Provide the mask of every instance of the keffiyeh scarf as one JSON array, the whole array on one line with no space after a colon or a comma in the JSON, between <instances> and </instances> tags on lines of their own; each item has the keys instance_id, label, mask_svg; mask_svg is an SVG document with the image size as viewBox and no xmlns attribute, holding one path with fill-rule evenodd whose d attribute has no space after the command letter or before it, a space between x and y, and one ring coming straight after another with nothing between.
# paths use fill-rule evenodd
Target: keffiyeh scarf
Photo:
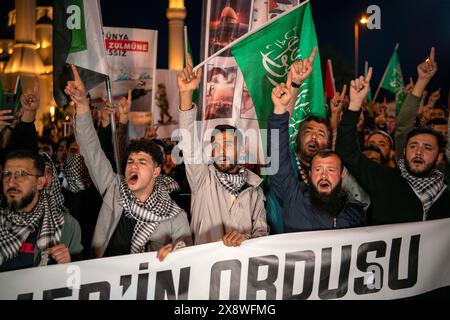
<instances>
[{"instance_id":1,"label":"keffiyeh scarf","mask_svg":"<svg viewBox=\"0 0 450 320\"><path fill-rule=\"evenodd\" d=\"M59 243L61 237L64 220L64 213L57 205L55 201L49 201L49 196L42 192L39 197L39 201L32 212L27 213L12 211L2 206L0 210L0 265L16 256L19 252L21 246L26 240L31 233L37 231L42 220L40 232L36 245L44 253L45 250Z\"/></svg>"},{"instance_id":2,"label":"keffiyeh scarf","mask_svg":"<svg viewBox=\"0 0 450 320\"><path fill-rule=\"evenodd\" d=\"M131 253L141 253L145 251L145 247L151 236L161 222L171 219L179 214L182 210L170 197L169 193L179 189L178 185L171 177L159 175L156 181L152 193L144 203L137 199L128 187L125 177L121 179L119 187L121 196L120 203L125 212L126 217L133 219L137 222L134 228L131 243Z\"/></svg>"},{"instance_id":3,"label":"keffiyeh scarf","mask_svg":"<svg viewBox=\"0 0 450 320\"><path fill-rule=\"evenodd\" d=\"M216 169L216 175L220 183L225 190L234 196L237 197L247 181L248 177L247 171L242 166L237 174L231 174L220 171Z\"/></svg>"},{"instance_id":4,"label":"keffiyeh scarf","mask_svg":"<svg viewBox=\"0 0 450 320\"><path fill-rule=\"evenodd\" d=\"M90 175L82 157L80 154L76 154L64 160L62 172L67 182L67 189L72 192L76 193L80 191L88 189L90 187L91 183Z\"/></svg>"},{"instance_id":5,"label":"keffiyeh scarf","mask_svg":"<svg viewBox=\"0 0 450 320\"><path fill-rule=\"evenodd\" d=\"M439 197L444 191L446 187L443 173L435 169L430 177L420 178L414 176L409 173L406 167L405 161L406 160L402 159L398 161L398 166L401 172L402 177L405 178L419 199L422 203L424 211L424 220L426 220L426 215L429 209L432 205Z\"/></svg>"}]
</instances>

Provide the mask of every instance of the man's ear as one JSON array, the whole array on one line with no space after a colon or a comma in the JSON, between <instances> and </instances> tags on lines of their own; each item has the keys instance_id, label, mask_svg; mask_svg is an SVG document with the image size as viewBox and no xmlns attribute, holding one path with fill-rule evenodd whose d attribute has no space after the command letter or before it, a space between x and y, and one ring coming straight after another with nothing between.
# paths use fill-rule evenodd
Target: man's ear
<instances>
[{"instance_id":1,"label":"man's ear","mask_svg":"<svg viewBox=\"0 0 450 320\"><path fill-rule=\"evenodd\" d=\"M37 189L40 190L44 189L46 186L47 181L47 177L44 175L45 176L38 177L37 180Z\"/></svg>"},{"instance_id":2,"label":"man's ear","mask_svg":"<svg viewBox=\"0 0 450 320\"><path fill-rule=\"evenodd\" d=\"M161 166L159 166L155 168L153 173L153 177L156 178L161 174Z\"/></svg>"},{"instance_id":3,"label":"man's ear","mask_svg":"<svg viewBox=\"0 0 450 320\"><path fill-rule=\"evenodd\" d=\"M437 163L440 163L443 159L444 154L442 152L440 153L439 153L437 161Z\"/></svg>"}]
</instances>

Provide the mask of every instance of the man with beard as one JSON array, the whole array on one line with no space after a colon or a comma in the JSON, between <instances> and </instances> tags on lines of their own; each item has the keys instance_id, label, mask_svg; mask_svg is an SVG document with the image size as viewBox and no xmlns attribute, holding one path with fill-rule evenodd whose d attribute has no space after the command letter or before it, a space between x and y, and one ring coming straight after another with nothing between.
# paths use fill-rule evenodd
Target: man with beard
<instances>
[{"instance_id":1,"label":"man with beard","mask_svg":"<svg viewBox=\"0 0 450 320\"><path fill-rule=\"evenodd\" d=\"M331 140L331 127L329 121L325 118L313 115L310 115L303 120L300 126L296 144L296 150L290 154L290 161L295 174L299 180L305 184L309 183L312 158L320 151L328 148ZM290 92L290 96L297 97L302 82L308 78L312 72L312 64L315 58L316 50L314 49L310 56L303 60L295 61L292 65L288 74L287 85ZM266 203L267 217L272 233L276 234L284 232L284 225L282 216L283 206L278 199L270 183L266 194L267 199ZM344 167L342 183L342 187L347 194L347 202L360 205L366 210L370 204L370 199L364 190L360 187L352 176L348 174L348 172ZM345 101L345 87L342 92L335 97L335 105L341 109L343 108ZM295 99L293 99L287 107L287 111L292 115ZM273 180L269 177L269 183Z\"/></svg>"},{"instance_id":2,"label":"man with beard","mask_svg":"<svg viewBox=\"0 0 450 320\"><path fill-rule=\"evenodd\" d=\"M309 150L313 155L310 161L311 169L307 177L308 183L303 182L303 179L298 179L290 160L289 139L289 116L287 109L294 96L283 82L272 90L272 100L274 104L274 112L269 115L268 123L269 135L269 149L275 152L272 156L272 161L279 161L279 169L274 175L270 176L272 187L283 208L282 213L285 232L296 232L300 231L355 227L364 225L366 220L364 212L361 206L347 202L346 192L342 190L343 165L339 156L334 152L327 149L319 151L311 144ZM279 141L274 141L271 134L274 129L279 131ZM277 154L279 158L274 159Z\"/></svg>"},{"instance_id":3,"label":"man with beard","mask_svg":"<svg viewBox=\"0 0 450 320\"><path fill-rule=\"evenodd\" d=\"M62 201L56 201L52 194L44 188L48 182L44 173L46 164L42 157L30 150L16 150L6 155L4 170L2 174L3 192L4 198L0 207L0 272L14 270L52 263L71 263L71 256L80 254L82 247L80 243L81 234L79 225L70 215L67 209L62 206Z\"/></svg>"},{"instance_id":4,"label":"man with beard","mask_svg":"<svg viewBox=\"0 0 450 320\"><path fill-rule=\"evenodd\" d=\"M96 257L111 256L140 253L147 251L158 251L157 256L161 261L174 248L192 244L191 235L186 214L170 197L170 183L159 177L161 169L162 155L159 146L146 139L132 140L128 148L128 153L124 177L115 174L111 165L101 147L94 126L88 102L86 89L74 65L71 66L75 81L68 81L65 91L76 105L75 134L80 150L93 182L103 198L103 204L98 217L92 243Z\"/></svg>"},{"instance_id":5,"label":"man with beard","mask_svg":"<svg viewBox=\"0 0 450 320\"><path fill-rule=\"evenodd\" d=\"M350 91L350 104L348 110L345 110L342 120L339 126L336 149L349 171L369 194L372 202L372 220L374 224L385 224L429 220L450 217L450 193L447 189L443 174L434 167L442 159L445 143L441 134L429 128L415 128L407 134L405 147L403 153L404 159L398 160L398 168L388 168L371 161L361 154L357 141L356 125L361 111L362 102L366 99L372 72L371 67L367 76L352 81ZM433 65L428 66L432 69Z\"/></svg>"},{"instance_id":6,"label":"man with beard","mask_svg":"<svg viewBox=\"0 0 450 320\"><path fill-rule=\"evenodd\" d=\"M214 162L211 166L203 162L202 143L195 143L195 123L197 108L192 102L193 91L198 88L201 77L201 69L194 73L192 69L192 61L189 56L187 67L178 76L178 87L180 91L180 125L182 140L178 146L183 152L187 176L192 193L191 202L191 227L194 237L195 244L202 244L222 240L226 246L239 246L244 240L267 235L266 213L264 207L264 195L262 190L259 186L262 181L260 177L243 167L239 166L237 162L239 142L239 132L236 128L226 125L220 125L214 130L211 141L213 146L212 155Z\"/></svg>"}]
</instances>

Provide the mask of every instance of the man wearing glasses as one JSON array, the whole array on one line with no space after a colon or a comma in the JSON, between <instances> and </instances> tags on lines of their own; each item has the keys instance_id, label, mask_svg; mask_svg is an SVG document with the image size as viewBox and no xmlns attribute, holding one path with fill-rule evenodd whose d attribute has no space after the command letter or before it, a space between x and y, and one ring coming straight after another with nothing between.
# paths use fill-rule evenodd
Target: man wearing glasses
<instances>
[{"instance_id":1,"label":"man wearing glasses","mask_svg":"<svg viewBox=\"0 0 450 320\"><path fill-rule=\"evenodd\" d=\"M71 256L80 254L82 247L80 242L81 238L81 233L79 225L70 215L68 211L49 189L45 189L50 185L51 178L44 174L46 164L43 158L34 152L26 150L16 150L8 154L5 158L4 170L2 174L3 198L0 204L0 272L21 269L55 262L59 264L72 262Z\"/></svg>"}]
</instances>

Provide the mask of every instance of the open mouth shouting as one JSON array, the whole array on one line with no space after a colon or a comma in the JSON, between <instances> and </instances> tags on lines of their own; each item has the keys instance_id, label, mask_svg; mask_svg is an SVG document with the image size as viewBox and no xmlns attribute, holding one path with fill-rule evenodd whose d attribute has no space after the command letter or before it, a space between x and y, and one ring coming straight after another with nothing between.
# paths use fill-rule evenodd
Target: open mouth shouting
<instances>
[{"instance_id":1,"label":"open mouth shouting","mask_svg":"<svg viewBox=\"0 0 450 320\"><path fill-rule=\"evenodd\" d=\"M415 166L420 166L425 164L425 162L422 158L418 157L414 157L411 161L411 163Z\"/></svg>"},{"instance_id":2,"label":"open mouth shouting","mask_svg":"<svg viewBox=\"0 0 450 320\"><path fill-rule=\"evenodd\" d=\"M318 152L319 149L317 143L314 141L307 143L306 147L307 151L311 153L315 153Z\"/></svg>"},{"instance_id":3,"label":"open mouth shouting","mask_svg":"<svg viewBox=\"0 0 450 320\"><path fill-rule=\"evenodd\" d=\"M332 188L332 184L327 179L323 179L318 182L317 188L319 192L330 192Z\"/></svg>"},{"instance_id":4,"label":"open mouth shouting","mask_svg":"<svg viewBox=\"0 0 450 320\"><path fill-rule=\"evenodd\" d=\"M128 175L127 182L129 186L133 186L136 185L139 179L139 176L137 172L135 171L130 171Z\"/></svg>"}]
</instances>

